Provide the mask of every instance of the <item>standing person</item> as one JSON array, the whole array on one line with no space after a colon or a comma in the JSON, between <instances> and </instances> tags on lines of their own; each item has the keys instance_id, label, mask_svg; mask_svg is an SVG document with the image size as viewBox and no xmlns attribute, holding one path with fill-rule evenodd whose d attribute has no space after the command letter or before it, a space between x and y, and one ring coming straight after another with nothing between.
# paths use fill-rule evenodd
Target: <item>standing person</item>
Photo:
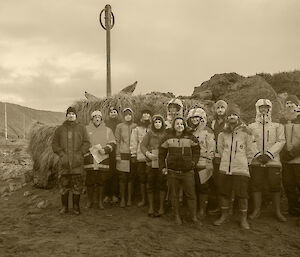
<instances>
[{"instance_id":1,"label":"standing person","mask_svg":"<svg viewBox=\"0 0 300 257\"><path fill-rule=\"evenodd\" d=\"M117 203L119 200L118 196L119 194L119 187L118 174L116 168L116 156L115 147L112 152L109 154L109 158L110 164L109 162L110 174L111 174L105 185L104 193L105 195L104 202L108 202ZM108 117L105 121L106 126L112 130L115 135L116 126L121 122L117 108L112 106L110 109Z\"/></svg>"},{"instance_id":2,"label":"standing person","mask_svg":"<svg viewBox=\"0 0 300 257\"><path fill-rule=\"evenodd\" d=\"M61 167L59 174L59 183L61 196L62 208L60 211L61 214L68 212L68 206L69 192L72 192L73 208L74 214L79 215L80 213L80 197L83 187L83 155L89 151L90 144L87 132L85 127L77 122L77 114L75 108L69 107L66 113L66 121L55 130L52 145L53 152L59 156Z\"/></svg>"},{"instance_id":3,"label":"standing person","mask_svg":"<svg viewBox=\"0 0 300 257\"><path fill-rule=\"evenodd\" d=\"M147 132L141 143L141 152L146 156L147 160L146 174L147 178L147 192L149 208L148 209L148 216L162 216L164 213L164 203L166 195L167 188L166 177L159 169L158 158L158 149L162 140L165 135L165 122L162 116L158 115L154 115L152 118L152 123L151 130ZM154 207L154 195L156 190L159 190L159 209L157 214L155 214Z\"/></svg>"},{"instance_id":4,"label":"standing person","mask_svg":"<svg viewBox=\"0 0 300 257\"><path fill-rule=\"evenodd\" d=\"M130 142L132 130L137 126L133 121L133 111L129 108L125 108L123 111L124 122L117 125L115 133L116 143L116 168L119 173L120 197L121 195L120 207L124 208L126 205L125 199L126 187L127 187L128 198L127 199L127 206L131 206L132 202L132 190L133 164L131 160L130 146Z\"/></svg>"},{"instance_id":5,"label":"standing person","mask_svg":"<svg viewBox=\"0 0 300 257\"><path fill-rule=\"evenodd\" d=\"M285 101L286 105L286 109L288 109L290 113L294 113L291 117L293 116L293 120L288 120L284 125L285 128L286 144L284 148L281 153L282 165L283 165L282 172L283 185L287 196L288 202L288 211L290 215L296 216L300 216L300 201L299 203L300 191L300 121L299 102L297 96L293 95L289 95Z\"/></svg>"},{"instance_id":6,"label":"standing person","mask_svg":"<svg viewBox=\"0 0 300 257\"><path fill-rule=\"evenodd\" d=\"M252 163L250 172L251 176L250 183L251 181L251 189L253 201L253 211L249 216L250 220L259 217L260 213L262 198L262 191L265 183L267 183L272 196L272 201L277 219L282 222L286 221L286 218L281 214L280 205L281 173L280 175L281 165L279 154L286 142L284 131L284 126L281 124L272 122L271 116L272 112L272 104L270 100L266 99L259 99L256 103L256 121L248 126L252 131L256 141L258 151L255 155L255 161Z\"/></svg>"},{"instance_id":7,"label":"standing person","mask_svg":"<svg viewBox=\"0 0 300 257\"><path fill-rule=\"evenodd\" d=\"M93 205L97 208L104 209L103 200L103 196L104 186L110 174L109 163L110 165L109 153L113 152L116 144L115 139L113 132L110 128L106 127L103 121L102 114L100 110L94 110L91 115L91 120L88 126L86 127L90 140L92 146L89 153L85 155L84 162L84 166L86 173L86 182L88 202L87 203L87 208L91 208Z\"/></svg>"},{"instance_id":8,"label":"standing person","mask_svg":"<svg viewBox=\"0 0 300 257\"><path fill-rule=\"evenodd\" d=\"M218 226L224 223L228 219L229 213L230 203L232 192L233 191L238 200L239 208L241 213L240 224L241 228L246 229L250 229L247 219L248 201L248 183L250 175L248 166L251 162L256 151L256 146L250 130L240 121L240 110L238 106L234 105L228 107L226 125L222 132L219 134L218 141L218 148L221 158L219 173L218 177L220 188L219 188L221 208L221 215L219 219L214 222L214 225Z\"/></svg>"},{"instance_id":9,"label":"standing person","mask_svg":"<svg viewBox=\"0 0 300 257\"><path fill-rule=\"evenodd\" d=\"M177 98L172 98L174 99L170 100L167 106L167 118L165 124L166 122L166 129L168 129L172 128L173 120L177 117L183 117L183 105L181 100Z\"/></svg>"},{"instance_id":10,"label":"standing person","mask_svg":"<svg viewBox=\"0 0 300 257\"><path fill-rule=\"evenodd\" d=\"M205 172L208 177L210 172L212 176L213 166L212 161L214 156L215 148L215 144L214 135L211 129L207 125L207 116L205 111L201 108L196 108L189 111L187 118L187 124L191 129L194 136L198 139L200 146L200 157L198 163L196 164L195 175L196 192L198 201L199 215L197 216L201 219L205 218L206 213L206 209L208 201L209 185L209 181L202 183L200 181L199 172Z\"/></svg>"},{"instance_id":11,"label":"standing person","mask_svg":"<svg viewBox=\"0 0 300 257\"><path fill-rule=\"evenodd\" d=\"M189 209L194 223L198 222L196 211L197 206L196 201L195 187L194 170L196 164L198 163L200 154L200 147L197 138L190 133L187 132L186 127L186 123L182 117L176 117L173 122L172 128L163 139L160 147L159 148L159 170L165 174L167 173L168 182L172 196L172 201L175 213L175 219L177 224L183 224L179 212L179 191L181 184L186 196Z\"/></svg>"},{"instance_id":12,"label":"standing person","mask_svg":"<svg viewBox=\"0 0 300 257\"><path fill-rule=\"evenodd\" d=\"M132 130L132 132L130 142L130 148L132 160L136 163L138 179L139 179L141 196L141 200L138 204L138 207L141 207L145 205L146 193L146 186L145 188L146 180L146 159L145 155L141 152L141 143L144 137L149 130L151 128L149 128L151 124L151 111L146 109L141 111L141 117L137 126L137 127Z\"/></svg>"},{"instance_id":13,"label":"standing person","mask_svg":"<svg viewBox=\"0 0 300 257\"><path fill-rule=\"evenodd\" d=\"M213 214L219 211L219 206L218 181L218 177L221 158L220 154L218 150L218 137L221 132L224 128L226 123L226 112L228 105L224 100L219 100L214 104L214 109L215 117L211 124L211 127L213 131L215 138L216 144L216 148L215 155L213 159L213 182L211 187L212 199L214 199L213 203L209 212Z\"/></svg>"}]
</instances>

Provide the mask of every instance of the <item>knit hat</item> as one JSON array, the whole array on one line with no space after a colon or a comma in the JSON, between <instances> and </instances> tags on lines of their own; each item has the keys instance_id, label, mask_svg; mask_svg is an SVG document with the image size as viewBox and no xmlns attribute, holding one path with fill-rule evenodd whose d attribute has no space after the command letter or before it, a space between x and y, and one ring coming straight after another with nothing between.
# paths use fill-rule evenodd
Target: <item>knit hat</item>
<instances>
[{"instance_id":1,"label":"knit hat","mask_svg":"<svg viewBox=\"0 0 300 257\"><path fill-rule=\"evenodd\" d=\"M226 115L227 117L233 114L238 116L239 118L241 113L240 110L240 109L237 105L233 104L234 105L229 105L227 111L226 110Z\"/></svg>"},{"instance_id":2,"label":"knit hat","mask_svg":"<svg viewBox=\"0 0 300 257\"><path fill-rule=\"evenodd\" d=\"M205 110L204 110L201 108L194 108L196 109L191 109L188 114L187 119L189 119L189 118L198 116L199 117L206 118L207 115L206 114Z\"/></svg>"},{"instance_id":3,"label":"knit hat","mask_svg":"<svg viewBox=\"0 0 300 257\"><path fill-rule=\"evenodd\" d=\"M223 106L226 110L228 106L228 104L223 100L219 100L215 103L215 108L218 109L216 108Z\"/></svg>"},{"instance_id":4,"label":"knit hat","mask_svg":"<svg viewBox=\"0 0 300 257\"><path fill-rule=\"evenodd\" d=\"M66 115L67 115L72 112L73 113L77 116L77 113L75 108L73 107L68 107L67 112L66 110Z\"/></svg>"},{"instance_id":5,"label":"knit hat","mask_svg":"<svg viewBox=\"0 0 300 257\"><path fill-rule=\"evenodd\" d=\"M133 112L131 108L125 108L123 111L124 116L126 112L127 114L129 111L132 115L133 113Z\"/></svg>"},{"instance_id":6,"label":"knit hat","mask_svg":"<svg viewBox=\"0 0 300 257\"><path fill-rule=\"evenodd\" d=\"M152 115L152 114L151 110L147 109L143 109L141 112L141 114L147 113L148 114Z\"/></svg>"},{"instance_id":7,"label":"knit hat","mask_svg":"<svg viewBox=\"0 0 300 257\"><path fill-rule=\"evenodd\" d=\"M91 115L91 119L93 119L93 117L97 116L97 115L102 117L102 114L100 110L96 110L92 112Z\"/></svg>"},{"instance_id":8,"label":"knit hat","mask_svg":"<svg viewBox=\"0 0 300 257\"><path fill-rule=\"evenodd\" d=\"M297 96L295 95L290 95L286 98L285 102L288 102L289 101L295 104L295 105L299 105L299 100Z\"/></svg>"},{"instance_id":9,"label":"knit hat","mask_svg":"<svg viewBox=\"0 0 300 257\"><path fill-rule=\"evenodd\" d=\"M115 110L118 114L118 109L117 108L112 106L112 107L109 108L110 112L111 111Z\"/></svg>"}]
</instances>

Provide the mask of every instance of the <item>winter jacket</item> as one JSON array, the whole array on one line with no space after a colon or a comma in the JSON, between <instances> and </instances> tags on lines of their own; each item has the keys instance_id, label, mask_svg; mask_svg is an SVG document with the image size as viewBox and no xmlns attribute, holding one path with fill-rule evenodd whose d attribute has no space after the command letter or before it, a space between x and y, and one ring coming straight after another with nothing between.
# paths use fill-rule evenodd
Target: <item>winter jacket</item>
<instances>
[{"instance_id":1,"label":"winter jacket","mask_svg":"<svg viewBox=\"0 0 300 257\"><path fill-rule=\"evenodd\" d=\"M284 130L284 126L278 123L274 123L270 121L266 122L261 122L257 121L249 125L249 128L252 132L255 138L256 143L258 151L254 157L257 157L263 154L269 155L270 160L266 164L267 167L280 167L281 165L279 154L286 142L285 137ZM261 164L255 161L251 164L260 166Z\"/></svg>"},{"instance_id":2,"label":"winter jacket","mask_svg":"<svg viewBox=\"0 0 300 257\"><path fill-rule=\"evenodd\" d=\"M252 161L254 155L257 150L255 142L250 130L246 126L245 124L241 123L237 126L232 131L229 126L225 126L224 130L219 134L218 141L218 147L220 155L221 155L220 172L229 175L238 175L249 176L249 170L248 166Z\"/></svg>"},{"instance_id":3,"label":"winter jacket","mask_svg":"<svg viewBox=\"0 0 300 257\"><path fill-rule=\"evenodd\" d=\"M109 118L105 120L105 125L112 130L115 135L115 132L117 125L121 123L121 120L118 118L113 118L115 119Z\"/></svg>"},{"instance_id":4,"label":"winter jacket","mask_svg":"<svg viewBox=\"0 0 300 257\"><path fill-rule=\"evenodd\" d=\"M222 130L224 129L225 125L225 118L223 119L214 119L211 124L211 127L213 131L215 138L216 142L216 146L215 157L220 157L220 155L218 149L218 137Z\"/></svg>"},{"instance_id":5,"label":"winter jacket","mask_svg":"<svg viewBox=\"0 0 300 257\"><path fill-rule=\"evenodd\" d=\"M146 161L146 157L145 156L141 151L141 143L143 139L146 134L150 129L150 128L143 126L138 126L132 130L130 142L130 149L131 155L132 157L136 157L138 162L144 162Z\"/></svg>"},{"instance_id":6,"label":"winter jacket","mask_svg":"<svg viewBox=\"0 0 300 257\"><path fill-rule=\"evenodd\" d=\"M297 119L293 120L292 122L288 122L284 125L285 131L286 144L281 153L282 161L287 163L296 164L300 164L300 116L298 116Z\"/></svg>"},{"instance_id":7,"label":"winter jacket","mask_svg":"<svg viewBox=\"0 0 300 257\"><path fill-rule=\"evenodd\" d=\"M91 121L90 124L86 127L90 140L92 146L98 145L100 144L105 151L106 155L112 152L115 148L116 144L115 138L112 130L109 128L103 123L101 123L97 128ZM95 170L108 171L109 169L109 156L108 156L103 160L99 163L98 164L90 152L85 155L84 162L84 168L88 170L91 169Z\"/></svg>"},{"instance_id":8,"label":"winter jacket","mask_svg":"<svg viewBox=\"0 0 300 257\"><path fill-rule=\"evenodd\" d=\"M130 123L124 122L117 125L115 133L116 145L116 153L117 169L120 171L130 172L130 160L131 156L130 147L130 142L132 130L136 127L136 123Z\"/></svg>"},{"instance_id":9,"label":"winter jacket","mask_svg":"<svg viewBox=\"0 0 300 257\"><path fill-rule=\"evenodd\" d=\"M165 135L165 131L163 131L159 133L152 130L151 130L147 132L142 141L140 147L141 151L144 155L146 158L146 152L150 152L155 155L156 155L157 159L156 161L152 161L147 159L147 165L152 166L152 168L158 168L158 149L161 143L161 142Z\"/></svg>"},{"instance_id":10,"label":"winter jacket","mask_svg":"<svg viewBox=\"0 0 300 257\"><path fill-rule=\"evenodd\" d=\"M68 174L83 174L83 156L88 152L90 147L90 143L86 128L82 125L75 121L76 122L65 121L62 125L58 127L55 131L52 143L53 152L59 155L61 165L61 169L60 173L63 175Z\"/></svg>"},{"instance_id":11,"label":"winter jacket","mask_svg":"<svg viewBox=\"0 0 300 257\"><path fill-rule=\"evenodd\" d=\"M168 132L162 140L162 142L159 148L159 169L161 170L165 168L177 171L187 172L193 170L196 166L199 160L200 154L200 148L199 143L196 137L190 133L185 132L178 138L172 128L172 131Z\"/></svg>"}]
</instances>

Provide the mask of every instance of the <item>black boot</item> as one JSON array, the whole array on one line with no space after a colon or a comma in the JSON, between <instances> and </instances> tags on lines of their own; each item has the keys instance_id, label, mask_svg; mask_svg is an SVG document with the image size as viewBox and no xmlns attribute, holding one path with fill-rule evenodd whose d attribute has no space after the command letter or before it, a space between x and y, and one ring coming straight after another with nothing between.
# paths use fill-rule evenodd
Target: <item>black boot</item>
<instances>
[{"instance_id":1,"label":"black boot","mask_svg":"<svg viewBox=\"0 0 300 257\"><path fill-rule=\"evenodd\" d=\"M61 199L62 207L60 211L60 214L63 214L68 213L68 206L69 192L66 193L62 195L61 194Z\"/></svg>"},{"instance_id":2,"label":"black boot","mask_svg":"<svg viewBox=\"0 0 300 257\"><path fill-rule=\"evenodd\" d=\"M80 204L79 206L80 199L80 195L76 194L73 194L73 210L74 214L79 215L80 213Z\"/></svg>"}]
</instances>

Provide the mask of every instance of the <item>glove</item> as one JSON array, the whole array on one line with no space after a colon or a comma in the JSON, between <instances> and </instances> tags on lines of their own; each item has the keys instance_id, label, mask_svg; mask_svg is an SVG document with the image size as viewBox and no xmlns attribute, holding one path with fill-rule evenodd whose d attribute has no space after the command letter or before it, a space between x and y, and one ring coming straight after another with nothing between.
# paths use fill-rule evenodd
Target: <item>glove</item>
<instances>
[{"instance_id":1,"label":"glove","mask_svg":"<svg viewBox=\"0 0 300 257\"><path fill-rule=\"evenodd\" d=\"M151 160L154 160L155 156L149 151L146 152L146 157Z\"/></svg>"},{"instance_id":2,"label":"glove","mask_svg":"<svg viewBox=\"0 0 300 257\"><path fill-rule=\"evenodd\" d=\"M162 170L162 174L165 175L169 174L168 173L168 172L167 168L163 168Z\"/></svg>"},{"instance_id":3,"label":"glove","mask_svg":"<svg viewBox=\"0 0 300 257\"><path fill-rule=\"evenodd\" d=\"M101 155L105 155L105 150L104 149L100 149L99 152Z\"/></svg>"},{"instance_id":4,"label":"glove","mask_svg":"<svg viewBox=\"0 0 300 257\"><path fill-rule=\"evenodd\" d=\"M258 155L257 159L260 163L264 165L265 164L271 160L271 159L268 155L264 154L259 156Z\"/></svg>"}]
</instances>

